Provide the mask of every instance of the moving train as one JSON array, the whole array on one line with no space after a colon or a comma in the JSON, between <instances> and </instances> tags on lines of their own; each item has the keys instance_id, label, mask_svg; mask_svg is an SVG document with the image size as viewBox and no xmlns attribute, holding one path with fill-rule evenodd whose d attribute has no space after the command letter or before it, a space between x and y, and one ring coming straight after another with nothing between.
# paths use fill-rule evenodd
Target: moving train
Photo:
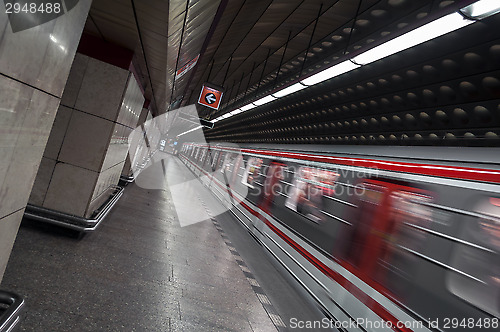
<instances>
[{"instance_id":1,"label":"moving train","mask_svg":"<svg viewBox=\"0 0 500 332\"><path fill-rule=\"evenodd\" d=\"M314 328L333 327L343 331L500 331L500 155L497 148L430 147L388 147L289 145L272 146L184 143L179 158L210 187L220 200L231 206L231 211L241 222L308 292L329 318Z\"/></svg>"}]
</instances>

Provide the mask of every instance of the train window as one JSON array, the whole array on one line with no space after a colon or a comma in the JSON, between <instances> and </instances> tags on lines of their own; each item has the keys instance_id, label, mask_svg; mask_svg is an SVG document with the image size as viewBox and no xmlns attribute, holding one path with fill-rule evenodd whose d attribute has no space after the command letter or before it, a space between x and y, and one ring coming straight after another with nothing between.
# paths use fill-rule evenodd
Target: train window
<instances>
[{"instance_id":1,"label":"train window","mask_svg":"<svg viewBox=\"0 0 500 332\"><path fill-rule=\"evenodd\" d=\"M207 149L205 149L204 158L202 160L201 166L207 167L210 166L212 154L212 151Z\"/></svg>"},{"instance_id":2,"label":"train window","mask_svg":"<svg viewBox=\"0 0 500 332\"><path fill-rule=\"evenodd\" d=\"M388 189L382 185L376 185L368 183L363 183L363 189L358 197L358 207L356 214L352 220L352 227L346 229L347 233L344 237L346 245L342 253L345 259L355 266L371 272L374 261L376 261L376 254L375 250L371 250L374 245L369 239L374 236L376 241L382 233L374 227L380 217L380 208L383 204L385 194Z\"/></svg>"},{"instance_id":3,"label":"train window","mask_svg":"<svg viewBox=\"0 0 500 332\"><path fill-rule=\"evenodd\" d=\"M267 172L263 187L264 189L262 195L261 209L265 211L269 210L273 202L274 198L281 190L279 181L284 180L284 170L286 167L286 165L282 163L273 161L269 166Z\"/></svg>"},{"instance_id":4,"label":"train window","mask_svg":"<svg viewBox=\"0 0 500 332\"><path fill-rule=\"evenodd\" d=\"M205 149L201 149L201 152L199 161L202 162L199 164L203 164L207 150Z\"/></svg>"},{"instance_id":5,"label":"train window","mask_svg":"<svg viewBox=\"0 0 500 332\"><path fill-rule=\"evenodd\" d=\"M284 169L286 166L285 164L277 162L272 162L269 166L267 171L267 175L264 184L264 188L266 195L271 193L276 190L272 188L277 182L284 179Z\"/></svg>"},{"instance_id":6,"label":"train window","mask_svg":"<svg viewBox=\"0 0 500 332\"><path fill-rule=\"evenodd\" d=\"M209 149L207 149L206 152L205 159L202 165L211 171L213 166L215 157L215 153L213 150Z\"/></svg>"},{"instance_id":7,"label":"train window","mask_svg":"<svg viewBox=\"0 0 500 332\"><path fill-rule=\"evenodd\" d=\"M216 169L217 170L221 170L223 172L222 167L224 163L226 156L230 153L220 152L219 158L217 162Z\"/></svg>"},{"instance_id":8,"label":"train window","mask_svg":"<svg viewBox=\"0 0 500 332\"><path fill-rule=\"evenodd\" d=\"M427 234L424 230L428 228L432 221L432 212L430 208L423 203L429 202L432 198L429 196L406 191L397 190L392 192L389 199L390 203L390 208L388 218L388 222L384 230L384 236L385 242L381 247L375 279L383 284L395 294L403 296L416 271L418 257L414 253L421 253L426 242L427 238Z\"/></svg>"},{"instance_id":9,"label":"train window","mask_svg":"<svg viewBox=\"0 0 500 332\"><path fill-rule=\"evenodd\" d=\"M333 171L308 167L300 167L298 172L296 174L290 191L289 189L289 196L285 202L285 206L303 215L315 223L319 223L324 221L325 217L322 211L324 206L323 201L325 195L331 196L334 192L335 182L339 176L339 174Z\"/></svg>"},{"instance_id":10,"label":"train window","mask_svg":"<svg viewBox=\"0 0 500 332\"><path fill-rule=\"evenodd\" d=\"M346 227L340 237L339 250L340 257L348 262L357 269L361 278L373 279L401 300L407 295L407 290L411 289L418 261L416 254L422 251L427 239L426 230L431 222L432 213L429 207L423 203L430 201L432 197L426 191L404 185L375 180L364 181L360 186L363 190L359 190L357 197L357 208L349 219L353 226Z\"/></svg>"},{"instance_id":11,"label":"train window","mask_svg":"<svg viewBox=\"0 0 500 332\"><path fill-rule=\"evenodd\" d=\"M220 168L220 172L222 173L226 172L227 173L232 172L231 166L234 161L235 157L232 153L226 153L223 159L222 157L220 161L221 163Z\"/></svg>"},{"instance_id":12,"label":"train window","mask_svg":"<svg viewBox=\"0 0 500 332\"><path fill-rule=\"evenodd\" d=\"M263 161L261 158L251 157L248 160L246 169L244 175L243 173L242 183L251 188L255 188L254 187L255 180L259 177L260 168L262 167Z\"/></svg>"},{"instance_id":13,"label":"train window","mask_svg":"<svg viewBox=\"0 0 500 332\"><path fill-rule=\"evenodd\" d=\"M447 286L453 294L479 308L495 316L500 317L500 198L489 197L483 199L477 206L475 210L479 215L472 221L465 224L461 231L461 238L471 244L457 243L454 248L451 265L458 271L449 271L447 277Z\"/></svg>"},{"instance_id":14,"label":"train window","mask_svg":"<svg viewBox=\"0 0 500 332\"><path fill-rule=\"evenodd\" d=\"M212 169L215 169L216 167L219 155L219 151L215 151L214 153L213 151L213 157L211 165Z\"/></svg>"},{"instance_id":15,"label":"train window","mask_svg":"<svg viewBox=\"0 0 500 332\"><path fill-rule=\"evenodd\" d=\"M240 153L234 160L233 164L233 168L232 175L230 183L232 185L236 183L237 178L239 175L242 176L240 173L240 167L243 162L243 157Z\"/></svg>"}]
</instances>

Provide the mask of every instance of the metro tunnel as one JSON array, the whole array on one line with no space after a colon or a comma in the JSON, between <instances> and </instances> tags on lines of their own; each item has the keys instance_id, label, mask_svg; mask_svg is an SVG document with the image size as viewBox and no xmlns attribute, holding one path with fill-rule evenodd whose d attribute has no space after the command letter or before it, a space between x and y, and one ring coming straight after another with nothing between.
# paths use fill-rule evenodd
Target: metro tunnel
<instances>
[{"instance_id":1,"label":"metro tunnel","mask_svg":"<svg viewBox=\"0 0 500 332\"><path fill-rule=\"evenodd\" d=\"M51 0L5 0L0 17L0 332L31 331L499 331L500 318L500 0Z\"/></svg>"}]
</instances>

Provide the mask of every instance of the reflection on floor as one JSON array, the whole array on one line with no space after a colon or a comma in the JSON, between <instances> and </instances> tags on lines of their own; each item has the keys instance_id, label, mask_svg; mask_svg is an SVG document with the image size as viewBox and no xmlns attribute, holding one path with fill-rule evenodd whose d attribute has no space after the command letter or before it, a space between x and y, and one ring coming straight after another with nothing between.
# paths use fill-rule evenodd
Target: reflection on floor
<instances>
[{"instance_id":1,"label":"reflection on floor","mask_svg":"<svg viewBox=\"0 0 500 332\"><path fill-rule=\"evenodd\" d=\"M26 313L20 329L24 331L273 331L277 330L246 277L212 221L208 220L180 227L169 190L145 189L130 184L121 199L97 231L78 240L70 231L31 221L24 221L17 238L1 288L16 291L26 299ZM240 251L255 251L242 253L243 258L262 263L255 278L263 283L281 283L270 292L278 294L274 304L272 293L269 298L286 319L293 316L304 320L304 315L314 316L315 312L304 307L299 297L272 266L260 249L227 213L216 217L222 228L228 228L228 235L239 242L233 245ZM210 201L207 206L216 204Z\"/></svg>"}]
</instances>

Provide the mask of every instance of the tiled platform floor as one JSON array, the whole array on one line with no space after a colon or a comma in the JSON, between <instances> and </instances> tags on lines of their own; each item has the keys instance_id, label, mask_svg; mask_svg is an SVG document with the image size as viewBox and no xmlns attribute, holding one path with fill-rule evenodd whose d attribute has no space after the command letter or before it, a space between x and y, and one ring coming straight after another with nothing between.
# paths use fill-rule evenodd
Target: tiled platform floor
<instances>
[{"instance_id":1,"label":"tiled platform floor","mask_svg":"<svg viewBox=\"0 0 500 332\"><path fill-rule=\"evenodd\" d=\"M277 331L212 221L208 220L180 228L168 189L148 190L130 184L118 203L97 231L78 240L70 231L31 221L24 221L17 238L1 288L17 292L26 299L26 313L20 327L22 331ZM274 294L283 294L273 302L284 317L320 318L314 309L309 309L267 260L256 274L258 280L272 280ZM228 234L237 238L239 250L249 250L253 240L227 215L219 216L222 228L230 227ZM267 256L257 252L245 252L242 258L263 262ZM252 251L263 250L257 246Z\"/></svg>"}]
</instances>

